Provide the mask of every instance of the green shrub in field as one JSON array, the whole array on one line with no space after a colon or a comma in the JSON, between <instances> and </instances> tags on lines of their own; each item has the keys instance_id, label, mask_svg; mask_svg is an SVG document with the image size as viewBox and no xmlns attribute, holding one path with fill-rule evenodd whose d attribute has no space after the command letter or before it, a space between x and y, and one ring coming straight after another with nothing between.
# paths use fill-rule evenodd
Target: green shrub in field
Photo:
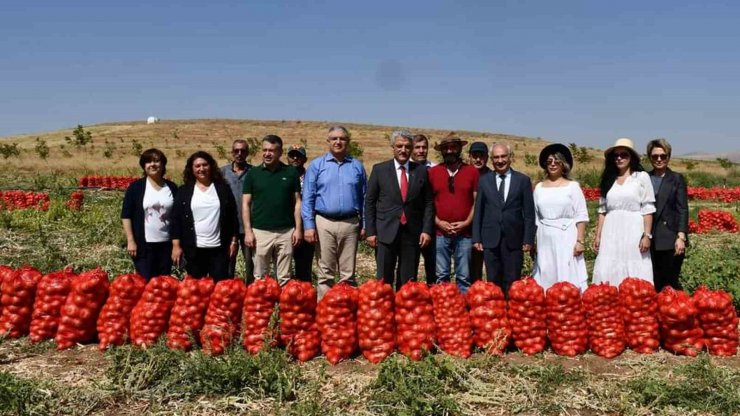
<instances>
[{"instance_id":1,"label":"green shrub in field","mask_svg":"<svg viewBox=\"0 0 740 416\"><path fill-rule=\"evenodd\" d=\"M16 414L20 415L31 414L46 414L44 403L47 401L51 394L41 382L21 378L13 374L4 371L0 371L0 414Z\"/></svg>"},{"instance_id":2,"label":"green shrub in field","mask_svg":"<svg viewBox=\"0 0 740 416\"><path fill-rule=\"evenodd\" d=\"M691 245L687 251L687 256L683 266L680 280L683 286L687 291L692 292L702 284L713 290L724 290L729 292L733 297L735 308L740 311L740 239L737 234L716 233L701 235L690 235Z\"/></svg>"},{"instance_id":3,"label":"green shrub in field","mask_svg":"<svg viewBox=\"0 0 740 416\"><path fill-rule=\"evenodd\" d=\"M734 169L730 169L727 176L696 170L683 173L686 179L688 186L697 187L711 187L722 186L733 187L740 186L740 178L737 174L733 174Z\"/></svg>"}]
</instances>

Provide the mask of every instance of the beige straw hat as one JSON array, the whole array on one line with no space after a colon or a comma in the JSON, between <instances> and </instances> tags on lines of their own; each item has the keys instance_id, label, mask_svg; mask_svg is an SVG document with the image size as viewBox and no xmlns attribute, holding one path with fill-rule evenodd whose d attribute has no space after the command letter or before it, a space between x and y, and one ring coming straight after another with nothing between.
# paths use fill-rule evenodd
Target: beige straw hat
<instances>
[{"instance_id":1,"label":"beige straw hat","mask_svg":"<svg viewBox=\"0 0 740 416\"><path fill-rule=\"evenodd\" d=\"M615 141L614 145L605 150L604 154L606 158L615 148L619 147L623 147L629 149L632 153L635 158L639 160L639 154L635 149L634 144L632 140L628 138L620 138Z\"/></svg>"}]
</instances>

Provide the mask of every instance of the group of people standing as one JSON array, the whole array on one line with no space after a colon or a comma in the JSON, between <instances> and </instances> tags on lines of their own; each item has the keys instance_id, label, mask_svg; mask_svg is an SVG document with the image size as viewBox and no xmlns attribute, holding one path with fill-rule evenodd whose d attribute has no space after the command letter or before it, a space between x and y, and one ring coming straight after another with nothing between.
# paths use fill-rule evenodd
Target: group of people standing
<instances>
[{"instance_id":1,"label":"group of people standing","mask_svg":"<svg viewBox=\"0 0 740 416\"><path fill-rule=\"evenodd\" d=\"M452 132L434 145L443 160L438 165L428 160L429 138L402 130L390 134L391 159L374 165L368 178L362 163L349 154L351 135L344 126L331 126L327 135L327 151L307 165L306 147L296 145L288 148L288 164L282 162L283 142L278 135L266 135L261 142L262 164L247 165L248 142L237 139L232 145L232 162L219 169L210 153L197 151L187 159L181 187L165 179L167 160L161 150L149 149L139 157L144 176L133 183L126 192L121 215L128 248L138 273L146 277L169 274L184 259L186 271L194 277L210 276L216 280L234 277L237 253L241 249L246 267L246 279L272 274L284 285L291 278L312 281L312 260L316 259L319 298L338 280L354 284L358 243L363 237L374 250L378 277L398 288L408 281L417 279L420 257L424 259L426 280L429 284L448 281L452 276L463 294L483 273L507 293L511 283L520 278L525 253L534 257L534 277L545 289L558 281L568 281L585 290L588 280L584 255L589 214L580 185L569 178L575 162L567 145L551 144L540 151L539 162L544 178L533 188L531 178L511 168L513 150L508 144L475 142L468 147L468 160L463 160L463 148L469 143ZM620 139L606 151L596 231L591 247L598 253L592 281L619 284L627 275L653 281L659 291L665 284L680 288L678 278L687 243L688 211L685 179L668 168L671 146L663 139L650 141L646 150L654 169L648 174L641 168L639 155L630 139Z\"/></svg>"}]
</instances>

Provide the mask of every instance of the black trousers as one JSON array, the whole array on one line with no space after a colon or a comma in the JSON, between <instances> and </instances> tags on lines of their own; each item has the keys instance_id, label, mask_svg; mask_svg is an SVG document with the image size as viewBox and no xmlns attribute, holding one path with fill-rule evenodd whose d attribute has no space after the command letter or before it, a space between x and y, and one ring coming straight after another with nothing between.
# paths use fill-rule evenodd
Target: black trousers
<instances>
[{"instance_id":1,"label":"black trousers","mask_svg":"<svg viewBox=\"0 0 740 416\"><path fill-rule=\"evenodd\" d=\"M493 282L500 287L508 299L508 290L512 283L521 277L521 270L523 266L523 253L521 248L511 249L502 241L496 248L484 248L484 260L486 267L488 281Z\"/></svg>"},{"instance_id":2,"label":"black trousers","mask_svg":"<svg viewBox=\"0 0 740 416\"><path fill-rule=\"evenodd\" d=\"M657 251L651 249L651 258L653 270L655 290L659 292L666 286L670 286L677 290L683 289L678 278L686 255L674 256L675 250L661 250Z\"/></svg>"},{"instance_id":3,"label":"black trousers","mask_svg":"<svg viewBox=\"0 0 740 416\"><path fill-rule=\"evenodd\" d=\"M436 284L436 235L432 235L430 243L427 247L420 249L421 256L424 260L424 270L426 282L429 285ZM400 274L400 269L398 266L395 273L398 275Z\"/></svg>"},{"instance_id":4,"label":"black trousers","mask_svg":"<svg viewBox=\"0 0 740 416\"><path fill-rule=\"evenodd\" d=\"M228 246L225 248L221 247L207 248L197 248L185 250L186 270L189 275L195 278L200 278L209 276L215 281L225 280L232 277L229 273L228 267L229 265Z\"/></svg>"},{"instance_id":5,"label":"black trousers","mask_svg":"<svg viewBox=\"0 0 740 416\"><path fill-rule=\"evenodd\" d=\"M314 257L315 245L308 243L304 239L298 246L293 248L294 270L295 278L301 281L312 282L312 265Z\"/></svg>"},{"instance_id":6,"label":"black trousers","mask_svg":"<svg viewBox=\"0 0 740 416\"><path fill-rule=\"evenodd\" d=\"M241 252L245 262L245 280L248 284L254 281L253 271L254 271L252 256L252 251L244 242L244 234L239 234L238 247ZM228 274L230 276L236 276L236 265L238 256L238 252L237 255L229 259Z\"/></svg>"},{"instance_id":7,"label":"black trousers","mask_svg":"<svg viewBox=\"0 0 740 416\"><path fill-rule=\"evenodd\" d=\"M377 277L382 278L393 287L396 291L405 283L412 280L416 280L418 273L418 265L420 256L419 235L410 233L407 226L401 225L393 242L389 244L378 242L376 250L376 255Z\"/></svg>"},{"instance_id":8,"label":"black trousers","mask_svg":"<svg viewBox=\"0 0 740 416\"><path fill-rule=\"evenodd\" d=\"M172 250L172 245L171 241L156 243L144 243L144 247L140 255L133 259L136 272L147 280L159 276L169 276L172 271L172 262L171 258Z\"/></svg>"},{"instance_id":9,"label":"black trousers","mask_svg":"<svg viewBox=\"0 0 740 416\"><path fill-rule=\"evenodd\" d=\"M473 283L482 279L483 274L484 252L476 250L475 248L472 248L471 253L471 257L469 265L470 276Z\"/></svg>"}]
</instances>

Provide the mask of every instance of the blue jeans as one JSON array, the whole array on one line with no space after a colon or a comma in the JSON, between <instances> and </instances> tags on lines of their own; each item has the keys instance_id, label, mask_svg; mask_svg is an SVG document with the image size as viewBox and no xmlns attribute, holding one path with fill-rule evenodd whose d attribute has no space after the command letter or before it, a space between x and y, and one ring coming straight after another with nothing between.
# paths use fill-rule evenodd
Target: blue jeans
<instances>
[{"instance_id":1,"label":"blue jeans","mask_svg":"<svg viewBox=\"0 0 740 416\"><path fill-rule=\"evenodd\" d=\"M453 258L455 263L454 272L457 286L461 293L466 293L471 284L471 278L469 270L469 263L472 247L472 239L469 237L436 235L436 282L438 283L450 281L451 273L451 265Z\"/></svg>"}]
</instances>

